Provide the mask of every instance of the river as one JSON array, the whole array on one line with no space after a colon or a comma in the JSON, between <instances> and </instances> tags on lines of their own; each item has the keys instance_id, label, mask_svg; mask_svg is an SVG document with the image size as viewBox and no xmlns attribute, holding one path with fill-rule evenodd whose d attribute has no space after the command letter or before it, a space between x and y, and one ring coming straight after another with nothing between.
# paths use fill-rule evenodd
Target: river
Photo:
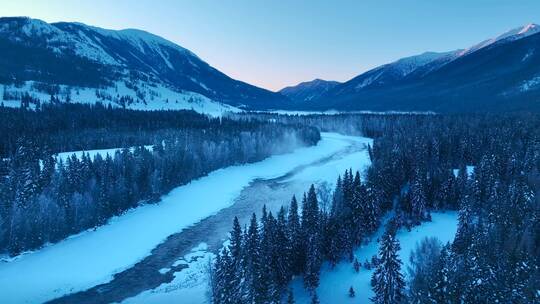
<instances>
[{"instance_id":1,"label":"river","mask_svg":"<svg viewBox=\"0 0 540 304\"><path fill-rule=\"evenodd\" d=\"M333 133L323 133L321 141L315 146L296 149L293 153L273 156L257 163L229 167L215 171L204 177L179 187L162 197L159 204L142 206L111 220L108 224L91 231L87 231L37 251L0 263L0 303L38 303L50 301L57 303L102 303L119 302L171 282L178 274L187 272L186 263L177 263L201 243L207 244L206 252L215 252L226 239L234 216L238 216L244 224L253 212L259 212L265 203L270 210L277 210L280 206L289 202L293 194L301 195L310 184L332 184L346 168L362 169L369 165L366 144L372 141L367 138L345 136Z\"/></svg>"}]
</instances>

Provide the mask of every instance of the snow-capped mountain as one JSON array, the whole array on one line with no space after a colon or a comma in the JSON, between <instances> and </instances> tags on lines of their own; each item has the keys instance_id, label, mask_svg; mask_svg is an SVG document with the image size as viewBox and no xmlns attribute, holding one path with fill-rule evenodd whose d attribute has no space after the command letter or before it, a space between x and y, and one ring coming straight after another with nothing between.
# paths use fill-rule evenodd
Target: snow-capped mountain
<instances>
[{"instance_id":1,"label":"snow-capped mountain","mask_svg":"<svg viewBox=\"0 0 540 304\"><path fill-rule=\"evenodd\" d=\"M21 17L0 18L0 82L8 92L7 96L16 95L16 87L22 84L29 85L34 89L30 93L38 97L40 92L50 94L45 88L64 89L70 91L71 100L78 101L72 92L76 90L98 89L106 96L110 95L109 101L113 103L121 103L120 98L124 98L130 105L137 104L143 108L151 104L159 108L161 104L184 104L189 108L189 101L219 105L260 109L284 106L288 100L281 95L232 79L211 66L188 50L168 40L144 31L134 29L118 30L109 30L77 23L62 22L49 24L40 20ZM172 98L168 100L165 95Z\"/></svg>"},{"instance_id":2,"label":"snow-capped mountain","mask_svg":"<svg viewBox=\"0 0 540 304\"><path fill-rule=\"evenodd\" d=\"M300 83L296 85L283 88L279 92L295 102L307 102L318 99L321 96L340 83L336 81L330 81L319 79L313 79L315 80Z\"/></svg>"},{"instance_id":3,"label":"snow-capped mountain","mask_svg":"<svg viewBox=\"0 0 540 304\"><path fill-rule=\"evenodd\" d=\"M401 80L418 69L431 63L441 60L440 62L449 58L452 58L457 51L443 53L427 52L419 55L403 58L391 63L383 65L368 71L338 86L330 92L336 92L336 94L344 94L356 92L366 89L381 86L388 85Z\"/></svg>"},{"instance_id":4,"label":"snow-capped mountain","mask_svg":"<svg viewBox=\"0 0 540 304\"><path fill-rule=\"evenodd\" d=\"M540 110L540 26L533 24L528 24L482 42L466 49L442 53L427 53L402 59L368 71L330 90L315 101L307 104L306 108L313 109L363 110L438 111L446 112L469 111Z\"/></svg>"},{"instance_id":5,"label":"snow-capped mountain","mask_svg":"<svg viewBox=\"0 0 540 304\"><path fill-rule=\"evenodd\" d=\"M458 56L466 55L493 44L508 42L527 37L540 32L540 26L533 23L529 23L529 24L512 29L496 37L485 40L466 49L465 49L458 53Z\"/></svg>"}]
</instances>

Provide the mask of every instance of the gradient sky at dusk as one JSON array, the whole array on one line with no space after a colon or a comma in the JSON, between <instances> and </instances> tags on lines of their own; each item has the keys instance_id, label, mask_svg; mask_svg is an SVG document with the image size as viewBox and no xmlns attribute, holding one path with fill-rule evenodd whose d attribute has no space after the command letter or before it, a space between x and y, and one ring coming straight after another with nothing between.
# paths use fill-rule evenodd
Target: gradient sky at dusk
<instances>
[{"instance_id":1,"label":"gradient sky at dusk","mask_svg":"<svg viewBox=\"0 0 540 304\"><path fill-rule=\"evenodd\" d=\"M28 16L50 22L59 21L76 21L111 29L136 28L148 31L173 41L191 50L208 63L234 78L272 90L316 78L345 81L368 69L400 58L428 51L446 51L466 47L515 27L532 22L540 23L540 1L457 0L449 1L416 0L406 1L392 0L342 1L274 1L236 0L220 1L194 0L190 1L110 0L0 0L0 16Z\"/></svg>"}]
</instances>

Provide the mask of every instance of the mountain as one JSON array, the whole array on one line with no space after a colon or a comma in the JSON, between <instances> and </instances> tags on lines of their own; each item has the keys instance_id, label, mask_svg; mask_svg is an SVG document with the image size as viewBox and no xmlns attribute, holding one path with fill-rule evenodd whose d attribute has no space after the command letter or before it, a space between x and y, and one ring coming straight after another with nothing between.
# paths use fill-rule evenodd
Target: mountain
<instances>
[{"instance_id":1,"label":"mountain","mask_svg":"<svg viewBox=\"0 0 540 304\"><path fill-rule=\"evenodd\" d=\"M419 55L403 58L394 62L387 64L381 66L368 71L338 86L331 90L332 93L341 95L348 94L353 94L357 92L371 88L382 87L398 82L421 67L426 66L435 62L443 62L448 58L452 58L457 51L443 53L427 52Z\"/></svg>"},{"instance_id":2,"label":"mountain","mask_svg":"<svg viewBox=\"0 0 540 304\"><path fill-rule=\"evenodd\" d=\"M496 43L507 42L516 40L527 37L540 32L540 26L533 23L531 23L524 26L515 28L508 31L496 37L489 39L483 41L464 50L459 53L459 56L465 55L476 51L480 49Z\"/></svg>"},{"instance_id":3,"label":"mountain","mask_svg":"<svg viewBox=\"0 0 540 304\"><path fill-rule=\"evenodd\" d=\"M268 91L231 78L214 68L186 49L170 41L144 31L134 29L118 30L109 30L78 23L63 22L50 24L39 20L22 17L0 18L0 83L8 89L8 97L23 93L16 88L22 86L33 89L32 96L39 98L42 92L49 96L51 90L56 91L67 88L71 91L71 100L78 97L72 91L93 89L101 92L93 95L110 95L109 101L113 103L121 103L120 98L125 97L123 101L144 108L152 108L157 103L181 103L212 103L216 105L225 104L239 108L260 109L284 107L289 101L280 94Z\"/></svg>"},{"instance_id":4,"label":"mountain","mask_svg":"<svg viewBox=\"0 0 540 304\"><path fill-rule=\"evenodd\" d=\"M459 50L443 53L427 53L402 59L366 72L330 90L318 99L305 106L306 109L368 110L384 111L388 110L405 111L435 111L444 112L540 110L540 26L533 24L528 24L463 50Z\"/></svg>"},{"instance_id":5,"label":"mountain","mask_svg":"<svg viewBox=\"0 0 540 304\"><path fill-rule=\"evenodd\" d=\"M315 80L300 83L294 86L285 87L278 92L286 96L294 102L301 102L299 103L307 102L318 99L324 94L339 84L339 82L335 81L328 81L320 79L313 79Z\"/></svg>"}]
</instances>

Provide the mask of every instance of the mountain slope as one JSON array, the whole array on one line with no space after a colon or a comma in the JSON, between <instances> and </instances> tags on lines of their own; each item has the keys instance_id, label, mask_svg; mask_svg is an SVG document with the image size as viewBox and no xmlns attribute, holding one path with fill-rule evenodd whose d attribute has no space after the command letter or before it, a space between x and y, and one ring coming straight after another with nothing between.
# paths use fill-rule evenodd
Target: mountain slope
<instances>
[{"instance_id":1,"label":"mountain slope","mask_svg":"<svg viewBox=\"0 0 540 304\"><path fill-rule=\"evenodd\" d=\"M403 73L394 67L400 61L371 70L337 86L324 95L315 104L319 109L364 110L434 111L447 112L480 111L540 110L539 98L540 68L539 62L540 50L540 31L538 25L530 24L510 31L493 39L487 40L470 48L431 56L432 60L425 60Z\"/></svg>"},{"instance_id":2,"label":"mountain slope","mask_svg":"<svg viewBox=\"0 0 540 304\"><path fill-rule=\"evenodd\" d=\"M414 73L398 82L388 85L345 94L336 91L339 87L330 92L317 104L323 104L328 108L352 110L390 110L413 111L463 112L476 111L495 111L540 110L540 34L535 34L527 37L502 43L492 44L470 53L460 56L441 66L424 74Z\"/></svg>"},{"instance_id":3,"label":"mountain slope","mask_svg":"<svg viewBox=\"0 0 540 304\"><path fill-rule=\"evenodd\" d=\"M295 102L307 102L318 99L324 94L339 84L339 82L335 81L328 81L320 79L313 79L315 80L300 83L294 86L285 87L278 92L286 96L290 99Z\"/></svg>"},{"instance_id":4,"label":"mountain slope","mask_svg":"<svg viewBox=\"0 0 540 304\"><path fill-rule=\"evenodd\" d=\"M360 75L338 86L330 91L334 94L353 94L362 90L390 85L399 81L420 68L434 62L442 62L447 58L451 58L457 51L442 53L428 52L415 56L407 57L385 65L375 68Z\"/></svg>"},{"instance_id":5,"label":"mountain slope","mask_svg":"<svg viewBox=\"0 0 540 304\"><path fill-rule=\"evenodd\" d=\"M0 19L0 83L9 84L27 81L35 81L48 84L98 88L111 87L120 82L125 83L129 87L162 86L180 93L189 92L201 95L213 101L225 103L233 106L259 109L285 106L288 100L281 95L233 79L215 69L188 50L158 36L140 30L130 29L117 31L98 28L78 23L54 23L50 24L34 19L14 17Z\"/></svg>"}]
</instances>

